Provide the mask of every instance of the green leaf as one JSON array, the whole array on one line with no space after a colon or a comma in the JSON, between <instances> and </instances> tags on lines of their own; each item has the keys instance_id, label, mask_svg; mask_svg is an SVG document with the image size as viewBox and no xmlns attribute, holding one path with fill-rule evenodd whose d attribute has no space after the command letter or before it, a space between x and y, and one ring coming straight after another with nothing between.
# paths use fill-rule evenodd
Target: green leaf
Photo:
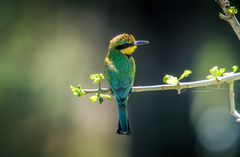
<instances>
[{"instance_id":1,"label":"green leaf","mask_svg":"<svg viewBox=\"0 0 240 157\"><path fill-rule=\"evenodd\" d=\"M211 79L215 79L215 77L211 75L208 75L206 78L210 80Z\"/></svg>"},{"instance_id":2,"label":"green leaf","mask_svg":"<svg viewBox=\"0 0 240 157\"><path fill-rule=\"evenodd\" d=\"M235 73L236 73L238 69L238 65L237 67L236 65L232 67L232 71Z\"/></svg>"},{"instance_id":3,"label":"green leaf","mask_svg":"<svg viewBox=\"0 0 240 157\"><path fill-rule=\"evenodd\" d=\"M88 98L90 99L92 103L96 103L98 98L98 95L96 94Z\"/></svg>"},{"instance_id":4,"label":"green leaf","mask_svg":"<svg viewBox=\"0 0 240 157\"><path fill-rule=\"evenodd\" d=\"M88 98L90 99L92 103L96 103L97 101L98 100L101 105L104 101L104 98L110 100L112 99L110 95L106 94L102 94L96 93L96 94Z\"/></svg>"},{"instance_id":5,"label":"green leaf","mask_svg":"<svg viewBox=\"0 0 240 157\"><path fill-rule=\"evenodd\" d=\"M233 15L237 14L238 10L234 7L236 6L231 6L231 7L227 9L227 13L231 15Z\"/></svg>"},{"instance_id":6,"label":"green leaf","mask_svg":"<svg viewBox=\"0 0 240 157\"><path fill-rule=\"evenodd\" d=\"M189 76L192 72L191 70L184 70L183 74L182 74L178 80L180 80Z\"/></svg>"},{"instance_id":7,"label":"green leaf","mask_svg":"<svg viewBox=\"0 0 240 157\"><path fill-rule=\"evenodd\" d=\"M105 79L104 75L101 73L100 72L99 77L101 80Z\"/></svg>"},{"instance_id":8,"label":"green leaf","mask_svg":"<svg viewBox=\"0 0 240 157\"><path fill-rule=\"evenodd\" d=\"M221 75L225 72L225 68L220 68L219 70L221 74Z\"/></svg>"},{"instance_id":9,"label":"green leaf","mask_svg":"<svg viewBox=\"0 0 240 157\"><path fill-rule=\"evenodd\" d=\"M165 75L163 79L163 82L167 84L175 85L178 84L179 81L178 81L177 77L175 77L171 75Z\"/></svg>"},{"instance_id":10,"label":"green leaf","mask_svg":"<svg viewBox=\"0 0 240 157\"><path fill-rule=\"evenodd\" d=\"M81 89L81 85L79 85L76 87L75 87L71 85L70 84L70 88L73 94L74 95L78 97L81 97L86 95L86 94L82 88Z\"/></svg>"},{"instance_id":11,"label":"green leaf","mask_svg":"<svg viewBox=\"0 0 240 157\"><path fill-rule=\"evenodd\" d=\"M93 82L93 84L99 84L101 80L103 80L105 78L103 74L101 73L97 74L93 74L89 76L91 77L89 77Z\"/></svg>"},{"instance_id":12,"label":"green leaf","mask_svg":"<svg viewBox=\"0 0 240 157\"><path fill-rule=\"evenodd\" d=\"M112 97L110 95L106 94L100 94L101 97L109 100L112 100Z\"/></svg>"},{"instance_id":13,"label":"green leaf","mask_svg":"<svg viewBox=\"0 0 240 157\"><path fill-rule=\"evenodd\" d=\"M217 66L215 66L209 70L210 74L215 77L221 76L220 75L220 74L219 70Z\"/></svg>"},{"instance_id":14,"label":"green leaf","mask_svg":"<svg viewBox=\"0 0 240 157\"><path fill-rule=\"evenodd\" d=\"M221 75L225 72L225 68L221 68L220 70L217 66L215 66L209 70L210 74L214 77L217 78L221 76L223 76Z\"/></svg>"}]
</instances>

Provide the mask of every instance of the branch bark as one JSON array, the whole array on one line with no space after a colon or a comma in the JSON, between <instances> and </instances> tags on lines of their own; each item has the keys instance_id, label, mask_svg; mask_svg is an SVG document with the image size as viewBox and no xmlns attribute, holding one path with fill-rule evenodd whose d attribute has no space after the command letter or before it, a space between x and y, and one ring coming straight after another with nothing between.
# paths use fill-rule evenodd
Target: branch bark
<instances>
[{"instance_id":1,"label":"branch bark","mask_svg":"<svg viewBox=\"0 0 240 157\"><path fill-rule=\"evenodd\" d=\"M154 91L173 90L177 90L180 95L181 91L181 90L186 89L201 87L209 86L214 85L219 85L225 83L229 83L233 81L240 80L240 73L236 73L228 76L219 77L218 79L204 80L189 82L181 83L174 85L163 84L161 85L140 86L138 86L132 87L132 93L139 92L146 92ZM111 90L107 88L102 88L98 89L83 89L83 90L86 94L97 93L100 89L100 93L111 93Z\"/></svg>"},{"instance_id":2,"label":"branch bark","mask_svg":"<svg viewBox=\"0 0 240 157\"><path fill-rule=\"evenodd\" d=\"M229 83L229 89L230 109L230 114L234 117L235 117L237 122L240 122L240 115L236 109L235 99L234 86L234 81L239 80L240 80L240 73L233 73L232 75L219 77L218 79L205 80L195 81L191 82L179 83L175 85L164 84L160 85L142 86L138 86L132 87L132 93L139 92L161 91L168 90L177 90L178 94L180 94L182 89L188 89L200 87L204 87L214 85L220 85L225 83ZM87 94L95 93L99 93L106 94L106 93L111 94L111 90L107 88L102 88L99 84L99 88L97 89L83 89L83 91Z\"/></svg>"}]
</instances>

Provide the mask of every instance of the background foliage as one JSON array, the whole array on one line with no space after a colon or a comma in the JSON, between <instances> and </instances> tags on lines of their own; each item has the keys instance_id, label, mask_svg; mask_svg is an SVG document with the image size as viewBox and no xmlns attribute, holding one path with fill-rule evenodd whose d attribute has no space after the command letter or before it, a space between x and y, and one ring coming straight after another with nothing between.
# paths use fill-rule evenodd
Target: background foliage
<instances>
[{"instance_id":1,"label":"background foliage","mask_svg":"<svg viewBox=\"0 0 240 157\"><path fill-rule=\"evenodd\" d=\"M87 0L54 0L44 1L22 0L0 0L0 103L0 156L9 157L70 157L74 156L105 157L112 156L117 157L132 156L136 157L147 156L198 156L202 157L207 156L230 157L239 156L239 126L229 114L228 90L223 89L217 90L208 88L198 91L186 91L180 96L174 91L140 93L132 95L129 100L129 113L132 130L132 136L128 137L120 136L115 134L117 126L117 113L115 103L106 101L103 105L91 104L88 99L76 99L69 90L69 85L80 83L89 88L94 87L87 77L92 73L98 73L103 71L103 63L109 40L114 36L121 33L131 33L138 39L145 39L150 41L151 45L139 48L135 55L137 70L135 85L143 85L160 84L164 75L169 73L179 77L184 69L190 69L194 72L187 80L205 79L209 69L216 65L230 69L232 65L239 65L240 47L239 41L228 24L218 18L218 14L221 10L214 1L183 0L179 1L163 1L159 2L151 0L147 1L131 0L114 1L108 0L101 1ZM233 4L240 9L239 1L233 0Z\"/></svg>"}]
</instances>

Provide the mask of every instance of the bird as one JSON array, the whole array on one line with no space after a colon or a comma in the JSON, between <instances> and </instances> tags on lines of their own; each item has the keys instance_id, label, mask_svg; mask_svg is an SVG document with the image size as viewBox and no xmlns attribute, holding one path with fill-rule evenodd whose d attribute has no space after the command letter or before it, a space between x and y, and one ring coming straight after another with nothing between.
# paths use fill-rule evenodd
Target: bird
<instances>
[{"instance_id":1,"label":"bird","mask_svg":"<svg viewBox=\"0 0 240 157\"><path fill-rule=\"evenodd\" d=\"M149 42L145 40L135 40L134 35L124 33L116 36L110 40L108 51L106 57L104 61L105 68L104 69L104 74L108 82L111 91L115 98L118 110L118 117L119 121L118 125L117 134L124 135L131 135L128 117L127 105L129 96L131 92L134 83L136 68L135 61L132 55L136 50L139 46L149 44Z\"/></svg>"}]
</instances>

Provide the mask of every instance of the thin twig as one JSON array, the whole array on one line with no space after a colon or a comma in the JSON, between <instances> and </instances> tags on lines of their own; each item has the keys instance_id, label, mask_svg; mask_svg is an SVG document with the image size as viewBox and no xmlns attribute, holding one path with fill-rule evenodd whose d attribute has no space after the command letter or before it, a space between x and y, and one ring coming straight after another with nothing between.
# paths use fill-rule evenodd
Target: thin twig
<instances>
[{"instance_id":1,"label":"thin twig","mask_svg":"<svg viewBox=\"0 0 240 157\"><path fill-rule=\"evenodd\" d=\"M229 0L216 0L222 9L224 13L225 14L222 14L220 13L219 17L224 20L228 22L229 23L236 34L239 40L240 40L240 25L235 15L234 14L230 14L228 11L228 10L231 6Z\"/></svg>"},{"instance_id":2,"label":"thin twig","mask_svg":"<svg viewBox=\"0 0 240 157\"><path fill-rule=\"evenodd\" d=\"M236 73L228 76L219 77L218 80L214 79L208 80L203 80L190 82L180 83L176 85L172 85L164 84L160 85L142 86L136 86L132 88L132 93L139 92L159 91L168 90L175 90L180 91L184 89L188 89L193 88L202 87L214 85L219 85L224 83L233 81L238 80L240 80L240 73ZM100 90L98 89L83 89L83 91L87 94L96 93ZM107 88L101 88L101 93L111 93L111 90Z\"/></svg>"}]
</instances>

